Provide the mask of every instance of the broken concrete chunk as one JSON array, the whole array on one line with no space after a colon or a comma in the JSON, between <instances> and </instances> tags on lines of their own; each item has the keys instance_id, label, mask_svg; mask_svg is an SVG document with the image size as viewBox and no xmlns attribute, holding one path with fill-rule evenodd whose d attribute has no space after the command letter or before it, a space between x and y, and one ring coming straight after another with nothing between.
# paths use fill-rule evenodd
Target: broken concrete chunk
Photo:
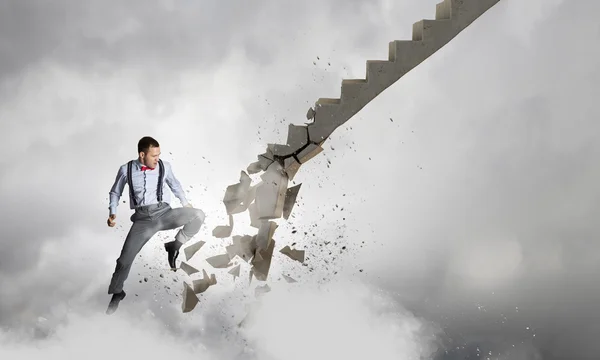
<instances>
[{"instance_id":1,"label":"broken concrete chunk","mask_svg":"<svg viewBox=\"0 0 600 360\"><path fill-rule=\"evenodd\" d=\"M256 191L256 200L259 220L266 220L280 218L282 214L284 201L288 183L288 178L282 167L278 162L274 162L261 176L263 182L258 187Z\"/></svg>"},{"instance_id":2,"label":"broken concrete chunk","mask_svg":"<svg viewBox=\"0 0 600 360\"><path fill-rule=\"evenodd\" d=\"M266 281L270 267L276 240L272 239L269 246L266 250L257 249L256 254L251 263L252 263L253 267L252 268L255 278L260 281Z\"/></svg>"},{"instance_id":3,"label":"broken concrete chunk","mask_svg":"<svg viewBox=\"0 0 600 360\"><path fill-rule=\"evenodd\" d=\"M246 170L248 174L254 174L258 173L263 170L259 161L255 162L254 162L249 165Z\"/></svg>"},{"instance_id":4,"label":"broken concrete chunk","mask_svg":"<svg viewBox=\"0 0 600 360\"><path fill-rule=\"evenodd\" d=\"M300 250L292 249L288 246L285 246L284 248L280 250L281 253L287 256L292 259L301 262L299 263L304 263L305 256L305 252L304 250Z\"/></svg>"},{"instance_id":5,"label":"broken concrete chunk","mask_svg":"<svg viewBox=\"0 0 600 360\"><path fill-rule=\"evenodd\" d=\"M286 192L283 209L283 218L287 220L289 217L291 213L292 209L295 204L298 193L302 184L298 184L298 185L288 188Z\"/></svg>"},{"instance_id":6,"label":"broken concrete chunk","mask_svg":"<svg viewBox=\"0 0 600 360\"><path fill-rule=\"evenodd\" d=\"M306 116L307 120L310 120L314 118L315 114L315 110L311 107L310 107L307 112Z\"/></svg>"},{"instance_id":7,"label":"broken concrete chunk","mask_svg":"<svg viewBox=\"0 0 600 360\"><path fill-rule=\"evenodd\" d=\"M221 254L206 259L206 260L209 264L215 268L225 268L229 267L230 261L229 255L227 254Z\"/></svg>"},{"instance_id":8,"label":"broken concrete chunk","mask_svg":"<svg viewBox=\"0 0 600 360\"><path fill-rule=\"evenodd\" d=\"M261 226L258 231L256 238L256 244L258 248L262 250L267 249L276 229L278 228L278 224L272 221L266 221L261 224Z\"/></svg>"},{"instance_id":9,"label":"broken concrete chunk","mask_svg":"<svg viewBox=\"0 0 600 360\"><path fill-rule=\"evenodd\" d=\"M313 143L311 143L304 149L297 154L296 157L302 165L308 161L321 152L323 149L322 147Z\"/></svg>"},{"instance_id":10,"label":"broken concrete chunk","mask_svg":"<svg viewBox=\"0 0 600 360\"><path fill-rule=\"evenodd\" d=\"M192 287L185 282L184 281L183 298L182 307L182 311L183 313L187 313L193 310L199 301Z\"/></svg>"},{"instance_id":11,"label":"broken concrete chunk","mask_svg":"<svg viewBox=\"0 0 600 360\"><path fill-rule=\"evenodd\" d=\"M214 273L209 277L206 271L202 270L203 274L203 278L198 280L194 280L193 283L193 290L195 294L203 293L204 292L211 286L217 284L217 281Z\"/></svg>"},{"instance_id":12,"label":"broken concrete chunk","mask_svg":"<svg viewBox=\"0 0 600 360\"><path fill-rule=\"evenodd\" d=\"M184 252L186 257L186 261L189 261L202 247L205 243L204 241L199 241L195 243L184 248Z\"/></svg>"},{"instance_id":13,"label":"broken concrete chunk","mask_svg":"<svg viewBox=\"0 0 600 360\"><path fill-rule=\"evenodd\" d=\"M269 166L274 162L274 160L268 158L263 155L258 155L258 165L259 165L261 170L264 171L266 171Z\"/></svg>"},{"instance_id":14,"label":"broken concrete chunk","mask_svg":"<svg viewBox=\"0 0 600 360\"><path fill-rule=\"evenodd\" d=\"M286 145L274 144L269 144L269 148L274 155L283 157L292 155L298 151L308 143L308 129L306 126L302 126L290 124L288 128L288 134L287 141Z\"/></svg>"},{"instance_id":15,"label":"broken concrete chunk","mask_svg":"<svg viewBox=\"0 0 600 360\"><path fill-rule=\"evenodd\" d=\"M246 199L248 191L250 187L251 181L250 177L243 171L241 171L239 183L228 186L223 199L223 203L225 204L227 213L231 215L245 211L248 207L243 204Z\"/></svg>"},{"instance_id":16,"label":"broken concrete chunk","mask_svg":"<svg viewBox=\"0 0 600 360\"><path fill-rule=\"evenodd\" d=\"M252 269L251 270L250 268L249 275L249 286L252 282L253 275L254 273Z\"/></svg>"},{"instance_id":17,"label":"broken concrete chunk","mask_svg":"<svg viewBox=\"0 0 600 360\"><path fill-rule=\"evenodd\" d=\"M212 235L217 238L226 238L230 236L233 230L233 218L231 214L228 215L229 219L229 226L221 225L215 227L212 232Z\"/></svg>"},{"instance_id":18,"label":"broken concrete chunk","mask_svg":"<svg viewBox=\"0 0 600 360\"><path fill-rule=\"evenodd\" d=\"M289 283L296 283L297 281L291 277L286 275L282 274L283 278Z\"/></svg>"},{"instance_id":19,"label":"broken concrete chunk","mask_svg":"<svg viewBox=\"0 0 600 360\"><path fill-rule=\"evenodd\" d=\"M225 248L230 259L233 259L236 255L245 261L248 262L253 256L257 247L256 242L256 236L244 235L243 237L237 235L233 237L233 243Z\"/></svg>"},{"instance_id":20,"label":"broken concrete chunk","mask_svg":"<svg viewBox=\"0 0 600 360\"><path fill-rule=\"evenodd\" d=\"M200 271L190 265L182 261L180 265L180 269L187 273L189 276Z\"/></svg>"},{"instance_id":21,"label":"broken concrete chunk","mask_svg":"<svg viewBox=\"0 0 600 360\"><path fill-rule=\"evenodd\" d=\"M256 194L256 190L258 186L262 183L262 181L257 184L249 188L246 194L246 196L243 202L244 207L246 208L255 200Z\"/></svg>"},{"instance_id":22,"label":"broken concrete chunk","mask_svg":"<svg viewBox=\"0 0 600 360\"><path fill-rule=\"evenodd\" d=\"M255 296L258 297L267 293L271 291L271 288L267 285L269 284L263 284L265 285L260 285L255 288Z\"/></svg>"},{"instance_id":23,"label":"broken concrete chunk","mask_svg":"<svg viewBox=\"0 0 600 360\"><path fill-rule=\"evenodd\" d=\"M259 217L258 206L256 202L256 201L249 205L248 212L249 212L250 220L251 221L250 226L257 228L260 228L261 225L264 220L260 220Z\"/></svg>"},{"instance_id":24,"label":"broken concrete chunk","mask_svg":"<svg viewBox=\"0 0 600 360\"><path fill-rule=\"evenodd\" d=\"M234 276L234 279L240 276L240 269L241 265L239 264L237 265L231 269L228 273Z\"/></svg>"},{"instance_id":25,"label":"broken concrete chunk","mask_svg":"<svg viewBox=\"0 0 600 360\"><path fill-rule=\"evenodd\" d=\"M293 180L294 177L300 168L301 164L292 156L293 157L289 157L284 160L284 171L285 171L287 175L289 180Z\"/></svg>"}]
</instances>

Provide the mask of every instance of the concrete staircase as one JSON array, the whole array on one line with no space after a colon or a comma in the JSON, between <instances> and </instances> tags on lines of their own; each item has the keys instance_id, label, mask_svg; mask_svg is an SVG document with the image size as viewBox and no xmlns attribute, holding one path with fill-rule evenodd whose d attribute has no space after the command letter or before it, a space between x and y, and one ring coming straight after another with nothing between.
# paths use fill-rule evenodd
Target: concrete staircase
<instances>
[{"instance_id":1,"label":"concrete staircase","mask_svg":"<svg viewBox=\"0 0 600 360\"><path fill-rule=\"evenodd\" d=\"M248 166L247 173L241 171L240 182L228 187L223 200L229 217L229 226L219 226L213 230L213 236L223 238L232 235L233 223L231 215L249 210L252 227L259 228L256 235L233 236L233 243L227 247L228 257L220 254L222 261L218 267L229 267L228 260L232 260L236 255L252 265L250 281L253 275L260 281L266 281L275 243L273 235L278 225L271 220L283 217L288 219L301 185L288 188L288 181L292 179L301 166L323 150L322 145L333 132L356 114L373 99L445 45L500 0L445 0L436 5L435 20L424 19L413 24L412 40L396 40L389 43L389 60L367 60L366 65L366 79L342 79L340 98L319 98L306 115L310 123L303 125L289 124L287 144L268 144L266 152L257 156L258 160ZM279 252L299 262L304 262L304 252L286 247ZM252 187L248 175L263 172L260 182ZM236 266L233 275L239 274L239 266Z\"/></svg>"}]
</instances>

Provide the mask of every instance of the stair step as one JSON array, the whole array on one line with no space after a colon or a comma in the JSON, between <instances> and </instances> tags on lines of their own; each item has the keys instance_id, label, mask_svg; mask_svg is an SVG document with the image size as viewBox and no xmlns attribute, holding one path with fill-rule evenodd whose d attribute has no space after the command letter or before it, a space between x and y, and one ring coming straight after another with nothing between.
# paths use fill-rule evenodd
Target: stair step
<instances>
[{"instance_id":1,"label":"stair step","mask_svg":"<svg viewBox=\"0 0 600 360\"><path fill-rule=\"evenodd\" d=\"M440 20L451 19L452 15L452 0L445 0L435 5L437 6L436 7L436 11L435 18L436 20Z\"/></svg>"},{"instance_id":2,"label":"stair step","mask_svg":"<svg viewBox=\"0 0 600 360\"><path fill-rule=\"evenodd\" d=\"M338 105L341 103L341 99L339 98L319 98L316 102L316 104L317 106L322 105L320 106L334 105ZM319 110L314 109L317 111Z\"/></svg>"},{"instance_id":3,"label":"stair step","mask_svg":"<svg viewBox=\"0 0 600 360\"><path fill-rule=\"evenodd\" d=\"M433 41L438 42L438 41L452 38L455 34L452 30L452 20L437 20L423 19L413 24L413 32L412 36L414 41Z\"/></svg>"},{"instance_id":4,"label":"stair step","mask_svg":"<svg viewBox=\"0 0 600 360\"><path fill-rule=\"evenodd\" d=\"M369 92L370 88L368 83L366 79L343 79L341 87L341 95L342 103L347 104L359 102L369 96L366 94Z\"/></svg>"},{"instance_id":5,"label":"stair step","mask_svg":"<svg viewBox=\"0 0 600 360\"><path fill-rule=\"evenodd\" d=\"M397 40L389 43L389 59L396 64L395 67L400 77L402 76L422 62L430 55L433 53L432 48L425 43L420 41L404 40Z\"/></svg>"}]
</instances>

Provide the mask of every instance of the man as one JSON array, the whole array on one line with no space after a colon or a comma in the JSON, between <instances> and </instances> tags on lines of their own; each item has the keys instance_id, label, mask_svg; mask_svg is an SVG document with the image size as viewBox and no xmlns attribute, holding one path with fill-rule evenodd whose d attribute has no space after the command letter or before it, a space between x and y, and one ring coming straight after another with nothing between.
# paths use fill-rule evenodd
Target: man
<instances>
[{"instance_id":1,"label":"man","mask_svg":"<svg viewBox=\"0 0 600 360\"><path fill-rule=\"evenodd\" d=\"M114 227L118 202L127 183L129 188L130 208L136 210L130 219L133 223L125 240L119 257L116 261L116 266L108 290L112 297L106 313L111 315L117 309L119 302L126 296L123 286L129 274L133 261L142 248L158 231L174 229L183 226L176 235L174 240L164 245L167 252L168 262L172 270L176 271L176 261L180 247L198 233L205 219L205 215L202 210L194 208L187 200L181 185L175 176L170 163L160 159L160 145L154 138L146 136L140 139L138 143L138 159L130 161L119 168L115 181L110 191L109 217L107 223L109 227ZM164 194L165 184L169 186L174 195L181 201L183 207L173 209L170 205L170 198L168 192Z\"/></svg>"}]
</instances>

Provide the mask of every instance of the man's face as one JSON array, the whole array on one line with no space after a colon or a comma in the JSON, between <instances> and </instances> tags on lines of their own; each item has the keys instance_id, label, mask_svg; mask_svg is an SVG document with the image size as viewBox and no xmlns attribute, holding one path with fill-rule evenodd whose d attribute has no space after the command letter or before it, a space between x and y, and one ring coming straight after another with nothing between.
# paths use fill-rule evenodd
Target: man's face
<instances>
[{"instance_id":1,"label":"man's face","mask_svg":"<svg viewBox=\"0 0 600 360\"><path fill-rule=\"evenodd\" d=\"M158 164L160 153L160 147L150 147L147 153L142 152L140 155L145 166L147 166L151 168L155 168Z\"/></svg>"}]
</instances>

